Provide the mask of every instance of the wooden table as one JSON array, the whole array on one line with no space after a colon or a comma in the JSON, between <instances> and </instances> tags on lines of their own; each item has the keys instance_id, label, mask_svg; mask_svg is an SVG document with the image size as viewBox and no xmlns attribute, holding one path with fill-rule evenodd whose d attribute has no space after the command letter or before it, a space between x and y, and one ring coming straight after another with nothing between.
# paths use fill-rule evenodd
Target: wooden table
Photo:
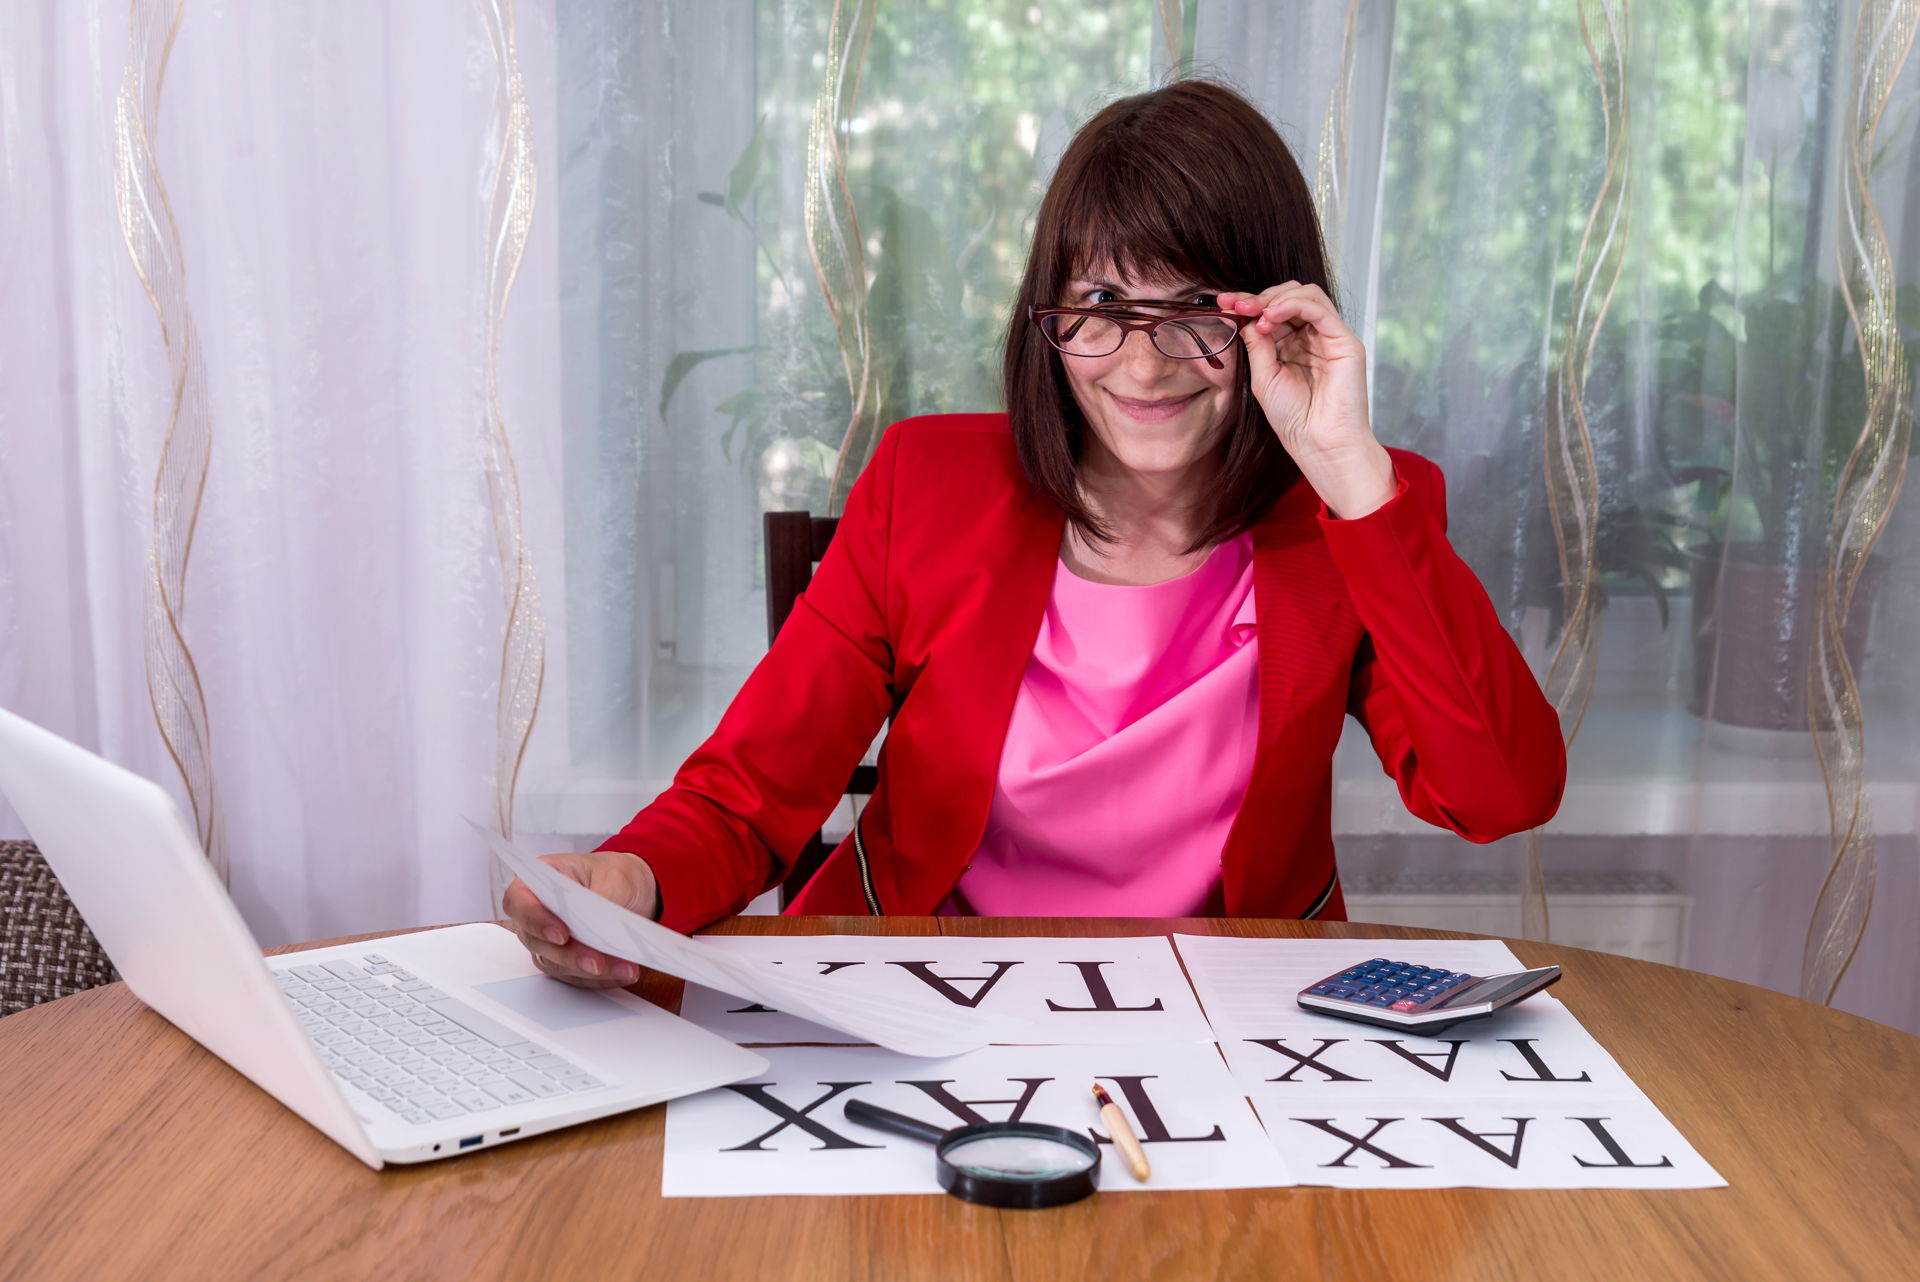
<instances>
[{"instance_id":1,"label":"wooden table","mask_svg":"<svg viewBox=\"0 0 1920 1282\"><path fill-rule=\"evenodd\" d=\"M993 1211L939 1196L662 1200L663 1108L657 1107L427 1166L368 1170L113 984L0 1020L0 1276L8 1279L427 1278L872 1279L1258 1278L1263 1279L1915 1279L1920 1271L1920 1038L1762 989L1609 955L1512 940L1521 961L1568 968L1556 991L1731 1187L1681 1191L1335 1190L1320 1188L1126 1194L1042 1212ZM1267 937L1463 938L1455 934L1343 923L1184 920L741 918L716 933L850 933L1093 936L1180 932ZM678 1001L679 982L650 974L636 990L667 1005Z\"/></svg>"}]
</instances>

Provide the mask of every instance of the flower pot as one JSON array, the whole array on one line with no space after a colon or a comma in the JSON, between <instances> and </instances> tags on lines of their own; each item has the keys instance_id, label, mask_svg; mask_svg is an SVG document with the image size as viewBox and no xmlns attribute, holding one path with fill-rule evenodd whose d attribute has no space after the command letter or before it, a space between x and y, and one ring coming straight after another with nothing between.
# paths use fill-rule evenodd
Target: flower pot
<instances>
[{"instance_id":1,"label":"flower pot","mask_svg":"<svg viewBox=\"0 0 1920 1282\"><path fill-rule=\"evenodd\" d=\"M1784 566L1759 558L1757 544L1726 544L1718 553L1694 557L1692 566L1693 676L1690 710L1720 725L1807 735L1811 727L1808 697L1808 670L1817 621L1819 566ZM1842 634L1844 649L1857 677L1864 654L1875 593L1884 566L1876 556L1864 566Z\"/></svg>"}]
</instances>

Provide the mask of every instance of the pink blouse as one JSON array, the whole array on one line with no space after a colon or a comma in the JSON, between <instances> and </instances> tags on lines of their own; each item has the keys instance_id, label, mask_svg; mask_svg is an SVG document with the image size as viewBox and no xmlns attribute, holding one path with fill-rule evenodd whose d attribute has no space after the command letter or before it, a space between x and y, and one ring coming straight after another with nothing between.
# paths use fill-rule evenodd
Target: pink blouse
<instances>
[{"instance_id":1,"label":"pink blouse","mask_svg":"<svg viewBox=\"0 0 1920 1282\"><path fill-rule=\"evenodd\" d=\"M1106 585L1081 579L1059 563L1043 621L1011 715L989 819L979 848L940 911L945 915L1199 916L1219 898L1221 853L1249 781L1256 746L1258 697L1251 534L1218 545L1202 565L1180 578L1147 586Z\"/></svg>"}]
</instances>

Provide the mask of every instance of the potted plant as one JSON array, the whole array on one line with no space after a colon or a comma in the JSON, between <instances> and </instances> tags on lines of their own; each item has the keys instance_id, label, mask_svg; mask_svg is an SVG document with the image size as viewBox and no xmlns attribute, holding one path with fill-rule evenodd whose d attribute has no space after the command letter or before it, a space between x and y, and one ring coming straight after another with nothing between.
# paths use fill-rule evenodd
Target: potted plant
<instances>
[{"instance_id":1,"label":"potted plant","mask_svg":"<svg viewBox=\"0 0 1920 1282\"><path fill-rule=\"evenodd\" d=\"M1700 290L1695 308L1664 316L1660 328L1658 434L1681 505L1692 510L1703 536L1689 552L1693 615L1692 711L1721 725L1804 735L1810 726L1806 680L1834 489L1865 418L1866 393L1858 341L1838 286L1820 281L1804 292L1773 291L1738 300L1712 281ZM1856 669L1863 655L1880 566L1871 558L1860 577L1843 633L1843 646ZM1910 364L1920 357L1920 299L1910 285L1901 289L1898 308Z\"/></svg>"}]
</instances>

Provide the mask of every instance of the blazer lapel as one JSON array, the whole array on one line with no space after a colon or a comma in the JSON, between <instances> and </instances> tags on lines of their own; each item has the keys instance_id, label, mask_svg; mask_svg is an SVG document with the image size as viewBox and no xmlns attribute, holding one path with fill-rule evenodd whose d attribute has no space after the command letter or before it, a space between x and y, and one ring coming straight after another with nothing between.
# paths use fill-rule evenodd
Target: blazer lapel
<instances>
[{"instance_id":1,"label":"blazer lapel","mask_svg":"<svg viewBox=\"0 0 1920 1282\"><path fill-rule=\"evenodd\" d=\"M1347 605L1344 582L1327 549L1318 524L1319 498L1300 477L1254 529L1254 590L1258 645L1258 725L1256 754L1248 789L1226 840L1222 861L1225 902L1235 905L1249 859L1273 859L1269 830L1279 797L1311 794L1292 776L1330 759L1339 734L1340 716L1326 717L1322 705L1331 697L1344 701L1344 677L1333 690L1327 679L1330 658L1351 652L1356 625Z\"/></svg>"},{"instance_id":2,"label":"blazer lapel","mask_svg":"<svg viewBox=\"0 0 1920 1282\"><path fill-rule=\"evenodd\" d=\"M926 709L942 737L943 779L936 795L918 798L920 813L909 820L913 834L902 833L908 852L925 851L940 874L918 884L937 893L929 902L904 902L898 911L932 912L978 848L990 814L1000 758L1014 705L1051 595L1065 521L1064 512L1030 492L1022 480L1004 502L978 514L978 528L993 532L976 545L976 563L968 568L952 630L943 643L948 669L936 705Z\"/></svg>"}]
</instances>

